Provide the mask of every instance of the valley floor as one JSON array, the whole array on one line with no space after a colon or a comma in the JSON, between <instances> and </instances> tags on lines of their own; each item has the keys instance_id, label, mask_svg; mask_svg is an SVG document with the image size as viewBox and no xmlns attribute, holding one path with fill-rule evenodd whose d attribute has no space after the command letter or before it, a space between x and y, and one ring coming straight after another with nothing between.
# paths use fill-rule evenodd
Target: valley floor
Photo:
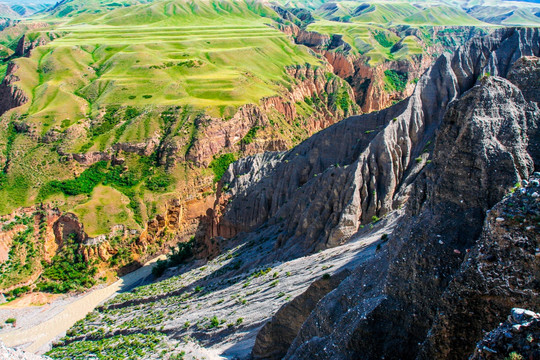
<instances>
[{"instance_id":1,"label":"valley floor","mask_svg":"<svg viewBox=\"0 0 540 360\"><path fill-rule=\"evenodd\" d=\"M51 342L60 337L74 324L101 303L122 291L126 291L145 282L151 274L151 268L158 257L141 268L124 276L109 286L98 288L77 296L62 296L45 305L39 306L19 304L15 305L7 304L0 306L0 319L4 320L10 318L17 319L17 327L5 326L0 332L0 340L9 347L20 347L29 352L42 353L50 349Z\"/></svg>"},{"instance_id":2,"label":"valley floor","mask_svg":"<svg viewBox=\"0 0 540 360\"><path fill-rule=\"evenodd\" d=\"M86 320L72 328L63 346L57 347L49 355L55 358L62 358L92 354L95 341L84 341L99 338L113 343L127 334L146 336L151 333L159 341L155 348L142 350L139 358L159 358L159 354L163 351L170 355L185 352L188 359L204 356L208 358L248 358L257 334L266 321L284 305L301 294L315 281L346 269L352 269L374 256L380 246L384 246L383 234L391 233L401 217L401 211L396 211L373 226L368 226L347 244L299 258L284 262L271 262L274 241L263 237L257 242L250 241L234 245L216 258L207 262L201 260L167 271L165 279L116 296L87 316ZM114 346L108 349L106 345L99 349L102 356L122 356Z\"/></svg>"}]
</instances>

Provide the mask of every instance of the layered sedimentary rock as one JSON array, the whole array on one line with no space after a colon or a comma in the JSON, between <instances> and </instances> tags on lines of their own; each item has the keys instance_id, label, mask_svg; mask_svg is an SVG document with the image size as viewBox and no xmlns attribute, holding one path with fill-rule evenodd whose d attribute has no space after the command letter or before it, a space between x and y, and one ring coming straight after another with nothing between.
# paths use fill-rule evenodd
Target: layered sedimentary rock
<instances>
[{"instance_id":1,"label":"layered sedimentary rock","mask_svg":"<svg viewBox=\"0 0 540 360\"><path fill-rule=\"evenodd\" d=\"M358 111L355 102L354 93L348 84L337 77L327 78L325 69L320 67L316 68L310 66L288 67L287 72L293 81L292 89L283 94L262 99L258 105L250 104L243 106L228 120L224 121L207 116L198 117L195 124L199 130L198 136L186 157L186 159L200 165L207 165L214 155L224 150L231 151L243 150L245 154L253 154L268 151L280 151L291 147L293 145L283 140L278 141L270 137L242 147L241 140L254 127L264 128L270 125L272 117L281 116L290 124L298 118L296 103L317 97L322 100L318 110L307 119L304 128L311 134L327 127L345 117ZM335 99L327 98L324 94L338 94L346 92L351 105L348 109L344 110L336 105ZM167 151L171 156L175 156L175 151ZM171 149L182 147L179 145L173 145Z\"/></svg>"},{"instance_id":2,"label":"layered sedimentary rock","mask_svg":"<svg viewBox=\"0 0 540 360\"><path fill-rule=\"evenodd\" d=\"M429 46L423 42L426 35L418 29L405 26L397 26L393 31L401 37L414 36L426 50L420 54L412 54L407 58L395 61L387 61L376 64L372 64L368 56L352 53L350 45L343 40L341 35L334 34L330 36L312 31L308 31L294 24L280 24L277 28L293 38L297 44L305 45L325 57L335 74L349 82L354 91L357 103L365 113L384 109L412 94L415 88L415 82L432 64L437 57L431 54L440 54L446 51L450 52L476 35L483 34L483 30L473 27L434 27L430 29L433 44ZM405 75L407 79L407 84L404 89L395 90L387 88L385 81L385 73L389 70ZM274 7L283 19L294 23L295 15L288 10L278 7ZM402 42L398 42L392 47L392 52L397 51L403 46ZM440 34L444 41L437 41Z\"/></svg>"}]
</instances>

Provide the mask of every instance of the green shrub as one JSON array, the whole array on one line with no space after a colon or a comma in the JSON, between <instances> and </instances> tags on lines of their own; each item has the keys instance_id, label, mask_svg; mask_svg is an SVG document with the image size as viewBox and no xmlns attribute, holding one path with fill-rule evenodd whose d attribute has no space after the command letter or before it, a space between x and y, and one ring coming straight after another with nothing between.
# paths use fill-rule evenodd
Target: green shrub
<instances>
[{"instance_id":1,"label":"green shrub","mask_svg":"<svg viewBox=\"0 0 540 360\"><path fill-rule=\"evenodd\" d=\"M131 120L136 117L140 115L141 113L142 112L135 108L134 107L128 106L125 111L124 118L125 121Z\"/></svg>"},{"instance_id":2,"label":"green shrub","mask_svg":"<svg viewBox=\"0 0 540 360\"><path fill-rule=\"evenodd\" d=\"M91 141L87 143L86 143L82 146L81 147L79 151L79 153L84 153L88 151L94 144L94 143L95 142Z\"/></svg>"},{"instance_id":3,"label":"green shrub","mask_svg":"<svg viewBox=\"0 0 540 360\"><path fill-rule=\"evenodd\" d=\"M153 192L164 191L168 188L172 181L170 176L166 174L158 174L146 180L146 188Z\"/></svg>"},{"instance_id":4,"label":"green shrub","mask_svg":"<svg viewBox=\"0 0 540 360\"><path fill-rule=\"evenodd\" d=\"M97 272L97 268L84 260L80 250L81 245L76 238L76 234L72 233L66 238L60 251L52 259L52 263L45 269L41 275L40 280L37 284L37 288L41 291L56 293L63 293L93 286L96 282L94 278Z\"/></svg>"},{"instance_id":5,"label":"green shrub","mask_svg":"<svg viewBox=\"0 0 540 360\"><path fill-rule=\"evenodd\" d=\"M389 48L393 46L395 44L389 40L388 39L384 31L375 31L373 34L375 40L382 46L386 48Z\"/></svg>"},{"instance_id":6,"label":"green shrub","mask_svg":"<svg viewBox=\"0 0 540 360\"><path fill-rule=\"evenodd\" d=\"M165 260L158 260L156 264L157 265L154 265L152 269L152 274L155 276L153 277L159 278L165 271L168 267L168 262Z\"/></svg>"},{"instance_id":7,"label":"green shrub","mask_svg":"<svg viewBox=\"0 0 540 360\"><path fill-rule=\"evenodd\" d=\"M210 319L210 323L209 328L213 328L218 327L220 323L219 322L218 318L215 316L214 316Z\"/></svg>"},{"instance_id":8,"label":"green shrub","mask_svg":"<svg viewBox=\"0 0 540 360\"><path fill-rule=\"evenodd\" d=\"M83 194L90 194L93 190L105 177L106 162L101 161L94 164L87 169L78 177L74 179L62 181L54 180L44 185L40 190L38 195L38 199L42 200L55 193L62 193L73 196Z\"/></svg>"},{"instance_id":9,"label":"green shrub","mask_svg":"<svg viewBox=\"0 0 540 360\"><path fill-rule=\"evenodd\" d=\"M235 155L231 153L227 153L213 159L209 165L209 167L213 170L214 174L214 182L219 182L231 163L237 160L236 159Z\"/></svg>"},{"instance_id":10,"label":"green shrub","mask_svg":"<svg viewBox=\"0 0 540 360\"><path fill-rule=\"evenodd\" d=\"M12 324L16 323L16 319L14 318L9 318L5 320L5 323L8 324Z\"/></svg>"},{"instance_id":11,"label":"green shrub","mask_svg":"<svg viewBox=\"0 0 540 360\"><path fill-rule=\"evenodd\" d=\"M90 132L92 137L96 137L109 131L113 128L120 122L120 118L115 114L119 111L119 106L115 105L111 105L107 106L106 111L100 123L96 126L91 128Z\"/></svg>"},{"instance_id":12,"label":"green shrub","mask_svg":"<svg viewBox=\"0 0 540 360\"><path fill-rule=\"evenodd\" d=\"M255 126L251 128L241 141L241 143L246 145L251 143L254 141L256 134L259 129L259 126Z\"/></svg>"},{"instance_id":13,"label":"green shrub","mask_svg":"<svg viewBox=\"0 0 540 360\"><path fill-rule=\"evenodd\" d=\"M408 74L405 72L399 72L395 70L385 70L384 74L385 76L384 80L385 82L385 89L388 91L396 91L400 92L405 90L407 84Z\"/></svg>"},{"instance_id":14,"label":"green shrub","mask_svg":"<svg viewBox=\"0 0 540 360\"><path fill-rule=\"evenodd\" d=\"M330 277L330 274L326 273L324 274L323 274L322 278L326 280L330 279L331 275Z\"/></svg>"},{"instance_id":15,"label":"green shrub","mask_svg":"<svg viewBox=\"0 0 540 360\"><path fill-rule=\"evenodd\" d=\"M167 256L167 260L159 260L156 265L152 269L152 273L156 278L161 276L167 268L179 265L183 263L192 256L193 252L194 238L187 242L178 242L177 247L171 247L171 252ZM199 286L198 288L198 291L202 290Z\"/></svg>"}]
</instances>

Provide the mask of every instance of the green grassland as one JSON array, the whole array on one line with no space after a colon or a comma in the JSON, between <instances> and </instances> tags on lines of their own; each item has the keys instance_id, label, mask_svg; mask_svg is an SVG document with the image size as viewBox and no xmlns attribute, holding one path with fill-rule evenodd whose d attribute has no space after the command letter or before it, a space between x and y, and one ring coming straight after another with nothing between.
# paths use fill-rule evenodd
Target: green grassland
<instances>
[{"instance_id":1,"label":"green grassland","mask_svg":"<svg viewBox=\"0 0 540 360\"><path fill-rule=\"evenodd\" d=\"M370 24L348 23L324 20L320 20L311 24L306 28L310 31L314 31L325 34L338 34L343 35L343 40L352 46L354 53L363 55L370 58L370 64L375 65L387 60L397 60L405 58L410 58L410 56L423 53L425 45L422 44L421 40L413 36L405 36L401 38L393 32L381 26ZM396 50L395 44L400 44L399 50Z\"/></svg>"},{"instance_id":2,"label":"green grassland","mask_svg":"<svg viewBox=\"0 0 540 360\"><path fill-rule=\"evenodd\" d=\"M58 34L67 34L41 48L23 65L26 73L40 74L38 78L18 84L27 92L35 94L28 109L29 115L43 119L47 115L57 120L82 118L88 114L93 116L106 104L118 104L138 106L151 105L189 105L207 110L213 115L218 115L216 109L224 105L239 106L248 103L255 103L263 97L276 94L279 85L283 84L285 67L289 65L319 62L303 49L291 44L283 34L269 27L271 11L258 4L235 2L197 2L200 6L193 8L188 1L168 1L124 8L110 12L86 24L73 26L71 21L54 29Z\"/></svg>"},{"instance_id":3,"label":"green grassland","mask_svg":"<svg viewBox=\"0 0 540 360\"><path fill-rule=\"evenodd\" d=\"M441 25L447 26L452 25L482 25L483 23L477 19L469 15L458 6L452 6L427 2L421 4L417 3L413 4L405 1L375 1L367 3L352 1L341 1L332 6L324 5L318 8L314 13L317 17L328 20L334 20L346 22L363 23L369 23L388 26L401 24L408 25L428 25L432 26Z\"/></svg>"},{"instance_id":4,"label":"green grassland","mask_svg":"<svg viewBox=\"0 0 540 360\"><path fill-rule=\"evenodd\" d=\"M370 65L375 65L385 61L392 60L410 59L414 55L425 53L433 41L444 41L444 39L431 39L431 27L436 26L479 26L484 27L489 25L469 15L457 6L449 6L427 2L420 5L405 1L378 1L366 3L351 1L341 1L333 3L327 3L315 9L313 13L316 20L307 26L307 30L314 31L325 34L341 34L344 40L351 45L354 54L360 54L368 57ZM414 36L401 31L410 27L418 28L423 36ZM300 2L295 4L300 7Z\"/></svg>"}]
</instances>

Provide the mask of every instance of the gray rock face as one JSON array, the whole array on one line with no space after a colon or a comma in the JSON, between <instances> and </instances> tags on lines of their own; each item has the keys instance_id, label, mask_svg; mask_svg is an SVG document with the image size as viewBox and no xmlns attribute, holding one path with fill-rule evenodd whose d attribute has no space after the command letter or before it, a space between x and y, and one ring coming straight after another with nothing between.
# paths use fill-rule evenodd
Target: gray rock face
<instances>
[{"instance_id":1,"label":"gray rock face","mask_svg":"<svg viewBox=\"0 0 540 360\"><path fill-rule=\"evenodd\" d=\"M225 181L231 183L230 202L216 223L226 222L230 234L259 227L259 236L274 236L276 240L276 258L287 258L343 243L374 216L382 216L402 204L407 204L409 218L391 235L378 256L358 269L321 300L302 326L284 358L291 359L337 359L413 359L427 351L421 346L437 318L439 302L463 262L464 256L481 234L486 211L493 207L516 183L530 176L538 164L534 148L538 142L539 109L533 99L540 89L540 84L528 81L527 98L516 85L503 78L510 73L520 73L519 66L511 67L521 56L539 56L539 29L505 29L485 38L475 39L450 57L442 56L420 80L412 96L394 107L375 113L347 119L319 133L286 154L256 182L236 181L240 165L231 165ZM262 335L254 349L263 343L266 348L280 348L284 342L276 336L271 340ZM444 359L440 352L430 352L427 359ZM479 338L472 335L464 340L472 346ZM536 70L524 66L534 79Z\"/></svg>"},{"instance_id":2,"label":"gray rock face","mask_svg":"<svg viewBox=\"0 0 540 360\"><path fill-rule=\"evenodd\" d=\"M518 308L514 308L506 321L488 334L478 343L473 354L469 359L472 360L491 360L518 359L536 359L540 358L540 314L536 313L532 311Z\"/></svg>"},{"instance_id":3,"label":"gray rock face","mask_svg":"<svg viewBox=\"0 0 540 360\"><path fill-rule=\"evenodd\" d=\"M307 320L289 351L287 358L309 358L309 354L318 353L320 358L351 359L361 356L366 359L409 359L415 357L436 315L440 298L462 261L463 255L479 236L485 212L495 204L515 183L529 176L533 169L532 160L526 151L527 143L526 130L528 121L538 121L538 109L525 101L519 90L503 78L490 78L484 80L450 106L436 140L432 164L415 183L410 202L410 220L394 233L385 251L385 260L375 261L358 270L340 285L338 289L324 299ZM426 357L432 359L446 359L438 353Z\"/></svg>"},{"instance_id":4,"label":"gray rock face","mask_svg":"<svg viewBox=\"0 0 540 360\"><path fill-rule=\"evenodd\" d=\"M17 65L14 63L9 63L4 80L0 84L0 115L13 108L20 106L28 101L27 97L22 90L15 86L14 83L20 79L14 74L17 69Z\"/></svg>"},{"instance_id":5,"label":"gray rock face","mask_svg":"<svg viewBox=\"0 0 540 360\"><path fill-rule=\"evenodd\" d=\"M540 309L540 263L538 259L539 233L540 201L532 195L540 190L538 183L539 177L532 177L527 186L515 190L513 194L500 202L488 213L480 238L465 259L457 274L445 291L439 305L437 317L428 337L422 347L419 359L463 359L474 350L474 344L471 340L479 340L484 336L483 331L497 327L511 309L516 306L534 309ZM504 359L511 351L516 350L521 353L520 349L505 349L504 354L498 349L498 356L489 357L479 349L477 359ZM514 310L513 320L522 323L527 316L517 319L519 313Z\"/></svg>"},{"instance_id":6,"label":"gray rock face","mask_svg":"<svg viewBox=\"0 0 540 360\"><path fill-rule=\"evenodd\" d=\"M310 286L304 293L282 307L274 316L271 321L267 322L259 332L252 353L253 359L281 359L286 353L290 345L295 338L303 323L317 304L320 299L333 290L350 274L350 270L344 270L339 273L332 276L324 277L313 283Z\"/></svg>"},{"instance_id":7,"label":"gray rock face","mask_svg":"<svg viewBox=\"0 0 540 360\"><path fill-rule=\"evenodd\" d=\"M427 163L433 140L449 104L474 85L480 75L488 72L492 75L506 76L512 63L523 55L539 55L538 29L506 29L496 32L490 37L475 39L452 57L442 56L420 80L412 96L397 105L379 112L348 118L320 132L282 156L282 160L260 181L243 181L244 176L251 177L240 163L233 165L223 179L228 185L228 205L222 210L213 212L211 236L230 237L266 224L268 236L279 238L277 244L282 256L293 256L344 243L363 224L371 222L374 216L380 217L406 201L412 183ZM255 166L249 172L257 173L260 169Z\"/></svg>"}]
</instances>

